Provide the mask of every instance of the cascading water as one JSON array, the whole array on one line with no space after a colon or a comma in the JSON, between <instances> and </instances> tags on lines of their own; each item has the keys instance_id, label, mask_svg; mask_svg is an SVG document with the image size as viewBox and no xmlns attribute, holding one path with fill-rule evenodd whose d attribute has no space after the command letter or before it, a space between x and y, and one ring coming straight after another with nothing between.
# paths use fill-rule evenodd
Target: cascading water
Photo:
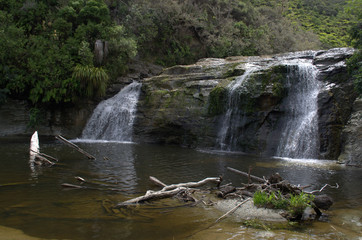
<instances>
[{"instance_id":1,"label":"cascading water","mask_svg":"<svg viewBox=\"0 0 362 240\"><path fill-rule=\"evenodd\" d=\"M320 84L317 79L318 73L318 69L310 62L298 62L297 64L288 66L289 74L288 72L287 82L289 90L288 95L284 100L285 108L284 120L281 121L282 129L281 136L276 154L278 157L299 158L318 158L318 105L317 101L320 88Z\"/></svg>"},{"instance_id":2,"label":"cascading water","mask_svg":"<svg viewBox=\"0 0 362 240\"><path fill-rule=\"evenodd\" d=\"M128 141L132 141L133 124L135 116L137 104L142 83L134 82L124 88L117 94L111 98L103 101L97 106L83 131L82 136L83 139L101 140Z\"/></svg>"},{"instance_id":3,"label":"cascading water","mask_svg":"<svg viewBox=\"0 0 362 240\"><path fill-rule=\"evenodd\" d=\"M221 150L230 151L234 149L237 143L237 136L233 133L237 132L237 128L243 128L245 118L243 112L239 109L240 98L239 91L242 86L243 82L254 72L259 68L253 65L246 65L247 68L243 75L235 79L228 87L228 96L227 109L225 114L222 120L221 127L219 131L217 140L217 144Z\"/></svg>"}]
</instances>

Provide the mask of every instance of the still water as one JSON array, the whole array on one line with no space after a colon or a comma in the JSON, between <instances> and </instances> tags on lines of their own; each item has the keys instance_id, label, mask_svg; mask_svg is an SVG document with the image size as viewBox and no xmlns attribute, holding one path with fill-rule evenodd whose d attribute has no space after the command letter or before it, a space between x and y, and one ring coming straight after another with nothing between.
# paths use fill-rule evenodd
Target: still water
<instances>
[{"instance_id":1,"label":"still water","mask_svg":"<svg viewBox=\"0 0 362 240\"><path fill-rule=\"evenodd\" d=\"M31 171L28 163L29 153L28 139L12 138L1 138L0 146L0 239L70 239L74 240L97 239L261 239L362 239L362 170L357 168L349 168L337 165L329 161L264 158L236 153L226 153L186 149L178 147L109 142L78 142L79 146L97 157L92 161L67 146L53 140L39 138L41 151L58 158L59 163L51 167L43 167ZM153 175L167 184L201 180L207 177L223 176L225 184L231 182L237 187L247 180L225 170L227 166L246 171L251 166L253 175L267 176L277 171L286 179L295 184L307 185L312 184L309 190L320 189L326 182L332 185L339 184L339 189L326 189L325 192L334 198L335 203L330 210L325 212L329 216L323 220L283 230L256 229L242 225L241 220L230 217L208 229L202 231L224 213L211 207L199 204L193 207L187 206L175 199L168 199L111 214L106 210L110 205L144 194L147 189L159 189L148 181L148 177ZM89 189L66 189L61 187L61 183L80 184L74 176L80 176L92 183L82 184Z\"/></svg>"}]
</instances>

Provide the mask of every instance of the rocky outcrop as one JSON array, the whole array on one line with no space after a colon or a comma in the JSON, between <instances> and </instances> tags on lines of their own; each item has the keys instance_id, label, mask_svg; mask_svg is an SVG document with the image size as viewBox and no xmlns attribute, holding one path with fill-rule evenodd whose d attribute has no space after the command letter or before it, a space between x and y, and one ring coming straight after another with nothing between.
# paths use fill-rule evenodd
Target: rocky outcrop
<instances>
[{"instance_id":1,"label":"rocky outcrop","mask_svg":"<svg viewBox=\"0 0 362 240\"><path fill-rule=\"evenodd\" d=\"M61 134L70 138L74 138L79 137L92 111L95 104L88 103L77 106L66 106L55 108L51 108L47 110L40 110L35 113L31 113L32 111L30 105L25 101L8 99L6 103L0 106L0 136L19 135L31 135L36 129L40 135L47 135L51 136Z\"/></svg>"},{"instance_id":2,"label":"rocky outcrop","mask_svg":"<svg viewBox=\"0 0 362 240\"><path fill-rule=\"evenodd\" d=\"M322 89L318 97L319 158L330 159L337 159L340 153L342 144L342 130L349 118L356 95L353 88L353 84L346 71L345 59L353 54L353 49L334 49L326 51L309 51L261 57L234 57L223 59L204 59L192 65L184 66L175 66L164 70L160 75L144 80L138 107L138 111L134 128L134 140L144 142L174 144L191 147L212 148L219 148L218 141L222 120L227 112L229 97L228 87L250 69L251 65L255 67L251 76L240 85L238 92L240 115L239 120L234 122L233 139L235 146L232 150L258 154L274 155L278 146L278 141L281 137L280 126L280 121L285 113L284 99L288 95L290 87L294 80L288 79L288 75L293 62L304 61L311 61L319 70L318 79L321 83Z\"/></svg>"},{"instance_id":3,"label":"rocky outcrop","mask_svg":"<svg viewBox=\"0 0 362 240\"><path fill-rule=\"evenodd\" d=\"M358 98L353 105L353 109L352 114L348 122L343 129L342 134L342 152L338 159L340 162L352 165L362 166L362 147L361 149L362 143L362 98Z\"/></svg>"},{"instance_id":4,"label":"rocky outcrop","mask_svg":"<svg viewBox=\"0 0 362 240\"><path fill-rule=\"evenodd\" d=\"M354 86L346 70L346 66L345 59L353 54L353 49L333 49L325 52L318 52L314 60L314 64L320 69L319 80L325 83L319 95L318 101L319 109L319 127L320 155L322 159L337 159L341 152L341 149L343 145L342 138L342 129L350 118L353 104L358 94L354 91Z\"/></svg>"}]
</instances>

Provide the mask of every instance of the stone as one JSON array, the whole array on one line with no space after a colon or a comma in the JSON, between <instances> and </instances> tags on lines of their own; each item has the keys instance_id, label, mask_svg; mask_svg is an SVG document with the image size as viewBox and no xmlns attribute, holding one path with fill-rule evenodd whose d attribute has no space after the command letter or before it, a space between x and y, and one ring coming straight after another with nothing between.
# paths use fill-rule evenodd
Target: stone
<instances>
[{"instance_id":1,"label":"stone","mask_svg":"<svg viewBox=\"0 0 362 240\"><path fill-rule=\"evenodd\" d=\"M362 166L362 107L362 98L358 98L354 103L352 113L350 118L348 122L344 127L342 131L342 152L338 159L339 162L349 164L347 165Z\"/></svg>"},{"instance_id":2,"label":"stone","mask_svg":"<svg viewBox=\"0 0 362 240\"><path fill-rule=\"evenodd\" d=\"M313 201L317 208L324 210L328 210L333 204L333 199L327 195L323 194L324 195L316 195Z\"/></svg>"},{"instance_id":3,"label":"stone","mask_svg":"<svg viewBox=\"0 0 362 240\"><path fill-rule=\"evenodd\" d=\"M280 210L264 208L259 208L255 206L252 200L250 200L238 207L233 214L234 217L241 220L258 220L271 222L275 222L286 223L287 219L285 218L280 214L284 212L284 210ZM227 200L218 201L215 205L216 208L224 212L227 212L238 204L240 200L229 199Z\"/></svg>"}]
</instances>

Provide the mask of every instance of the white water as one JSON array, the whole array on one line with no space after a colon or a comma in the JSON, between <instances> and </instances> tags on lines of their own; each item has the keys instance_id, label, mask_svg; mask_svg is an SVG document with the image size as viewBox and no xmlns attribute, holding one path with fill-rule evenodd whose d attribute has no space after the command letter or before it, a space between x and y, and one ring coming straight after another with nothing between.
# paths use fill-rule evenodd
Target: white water
<instances>
[{"instance_id":1,"label":"white water","mask_svg":"<svg viewBox=\"0 0 362 240\"><path fill-rule=\"evenodd\" d=\"M239 92L242 85L245 80L254 72L259 68L254 65L246 65L247 68L243 75L238 77L233 82L228 85L228 106L225 114L222 120L221 126L218 134L217 143L221 150L231 151L237 143L237 136L233 133L237 132L237 129L242 127L244 124L245 117L239 107L240 100L240 96Z\"/></svg>"},{"instance_id":2,"label":"white water","mask_svg":"<svg viewBox=\"0 0 362 240\"><path fill-rule=\"evenodd\" d=\"M309 62L300 62L296 65L289 66L288 80L289 90L288 96L284 100L286 107L284 124L276 155L280 157L297 158L318 158L318 105L317 101L320 88L320 84L317 79L318 73L318 69Z\"/></svg>"},{"instance_id":3,"label":"white water","mask_svg":"<svg viewBox=\"0 0 362 240\"><path fill-rule=\"evenodd\" d=\"M135 114L141 86L141 83L134 82L124 88L112 98L105 100L98 104L82 133L82 139L105 140L132 142L133 123L135 118Z\"/></svg>"}]
</instances>

